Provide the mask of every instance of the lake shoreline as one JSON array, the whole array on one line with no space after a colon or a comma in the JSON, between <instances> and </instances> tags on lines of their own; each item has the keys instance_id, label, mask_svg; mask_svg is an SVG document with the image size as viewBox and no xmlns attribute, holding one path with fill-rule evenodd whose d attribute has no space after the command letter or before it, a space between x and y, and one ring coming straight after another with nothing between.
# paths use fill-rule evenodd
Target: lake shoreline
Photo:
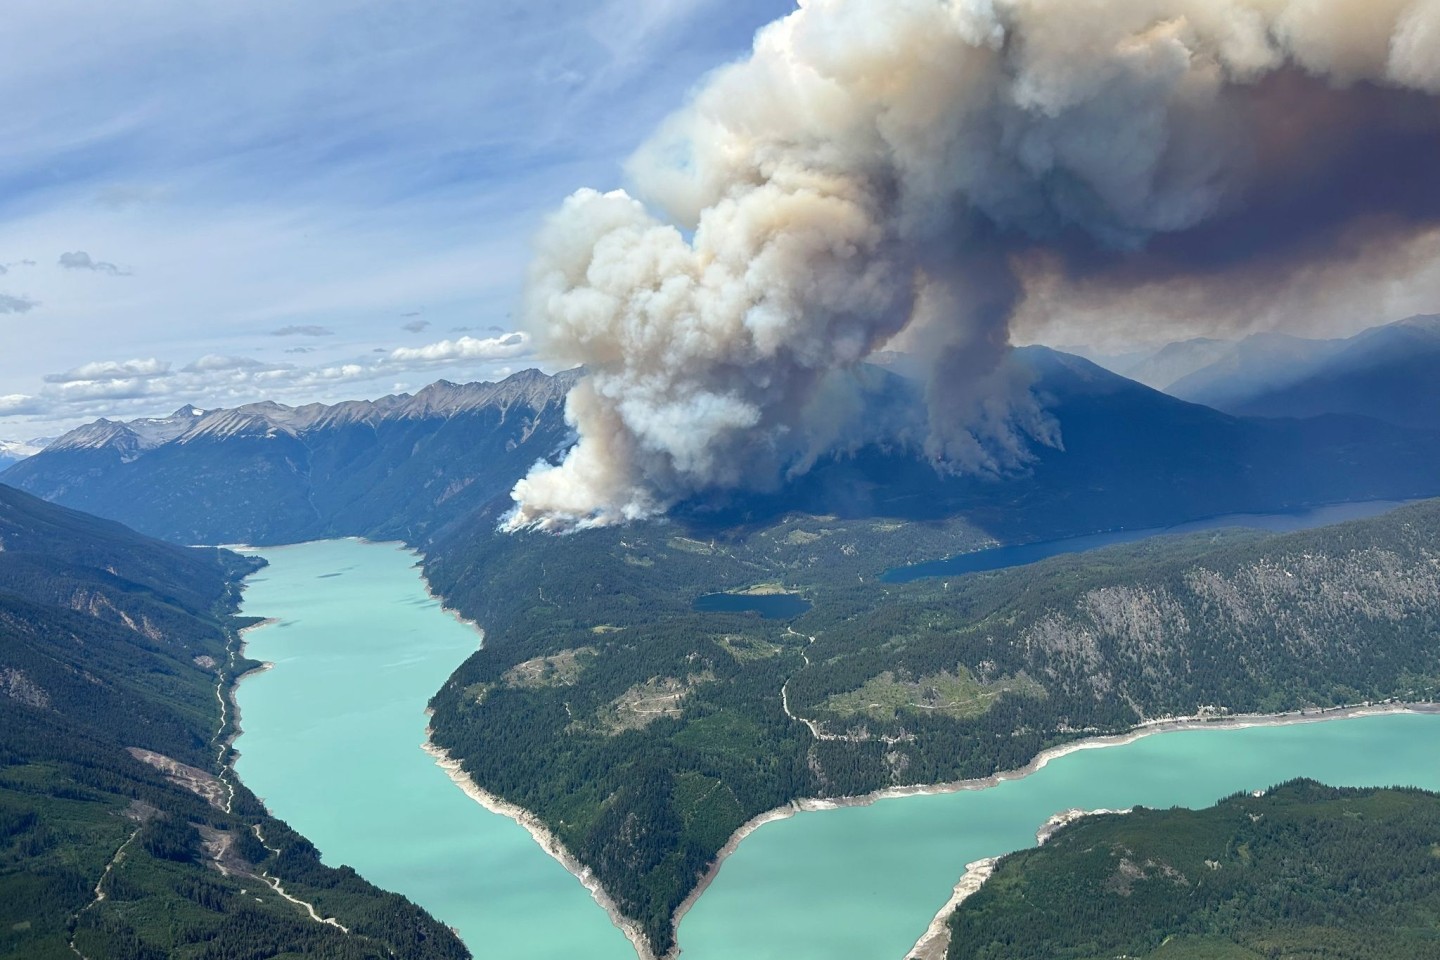
<instances>
[{"instance_id":1,"label":"lake shoreline","mask_svg":"<svg viewBox=\"0 0 1440 960\"><path fill-rule=\"evenodd\" d=\"M638 924L623 914L600 882L594 877L593 872L579 861L534 813L483 789L465 772L461 763L433 741L433 730L427 727L425 739L421 747L465 794L488 811L511 819L528 832L545 853L557 861L589 891L592 897L631 944L640 960L663 960L654 954Z\"/></svg>"},{"instance_id":2,"label":"lake shoreline","mask_svg":"<svg viewBox=\"0 0 1440 960\"><path fill-rule=\"evenodd\" d=\"M277 665L271 661L251 661L258 664L231 677L226 694L229 714L222 727L222 733L229 728L222 744L224 755L230 755L224 766L238 779L238 774L234 772L234 761L239 752L233 746L243 732L241 707L238 702L238 692L241 684L245 679L270 671ZM245 654L247 643L246 634L253 630L275 625L281 622L278 618L266 618L238 629L231 662L229 667L233 668L235 659L249 659Z\"/></svg>"},{"instance_id":3,"label":"lake shoreline","mask_svg":"<svg viewBox=\"0 0 1440 960\"><path fill-rule=\"evenodd\" d=\"M989 857L967 864L965 872L955 886L951 896L944 906L937 912L923 935L905 955L906 960L945 960L950 945L951 937L948 921L951 914L968 898L978 892L989 879L999 863L1000 857Z\"/></svg>"},{"instance_id":4,"label":"lake shoreline","mask_svg":"<svg viewBox=\"0 0 1440 960\"><path fill-rule=\"evenodd\" d=\"M857 796L820 799L805 797L757 815L734 831L700 881L672 916L672 929L678 945L661 960L672 960L680 954L679 924L718 875L726 859L733 854L741 842L765 824L789 818L800 813L866 806L888 799L913 796L933 796L988 789L998 784L1030 777L1055 760L1084 750L1123 746L1159 734L1189 730L1234 730L1258 727L1272 727L1397 714L1421 714L1440 715L1440 702L1390 702L1307 709L1271 714L1200 715L1158 718L1143 722L1123 733L1088 737L1043 750L1025 766L985 777L935 784L892 787ZM643 960L653 960L649 955L642 955Z\"/></svg>"}]
</instances>

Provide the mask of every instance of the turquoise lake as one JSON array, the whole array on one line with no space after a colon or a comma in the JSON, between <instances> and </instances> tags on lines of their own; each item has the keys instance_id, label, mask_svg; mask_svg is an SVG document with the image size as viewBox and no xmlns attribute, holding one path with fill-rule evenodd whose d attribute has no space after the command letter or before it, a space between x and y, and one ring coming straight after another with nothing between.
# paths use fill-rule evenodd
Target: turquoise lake
<instances>
[{"instance_id":1,"label":"turquoise lake","mask_svg":"<svg viewBox=\"0 0 1440 960\"><path fill-rule=\"evenodd\" d=\"M413 555L393 545L344 540L260 550L271 565L248 581L243 612L279 621L247 633L247 655L276 667L245 679L237 694L243 726L237 772L274 812L314 840L329 864L348 863L373 882L408 896L457 929L477 957L631 960L635 953L584 888L514 823L473 803L422 750L426 701L479 642L479 633L446 613L426 592ZM904 798L798 816L763 826L742 844L679 927L685 960L900 960L923 932L968 862L1033 844L1035 831L1051 814L1068 808L1206 806L1229 794L1305 775L1336 785L1415 785L1440 790L1440 716L1392 715L1288 726L1170 732L1123 746L1080 751L1055 760L1033 776L980 791Z\"/></svg>"},{"instance_id":2,"label":"turquoise lake","mask_svg":"<svg viewBox=\"0 0 1440 960\"><path fill-rule=\"evenodd\" d=\"M481 641L477 631L444 611L427 593L413 554L394 545L341 540L259 550L270 565L247 580L243 613L277 619L278 623L246 632L246 654L276 667L242 680L237 692L242 726L236 772L273 812L312 839L330 865L348 864L377 885L403 893L455 929L477 957L635 960L635 951L579 882L511 820L487 811L461 792L423 749L427 700Z\"/></svg>"},{"instance_id":3,"label":"turquoise lake","mask_svg":"<svg viewBox=\"0 0 1440 960\"><path fill-rule=\"evenodd\" d=\"M1293 532L1382 515L1410 501L1365 501L1332 504L1280 513L1232 514L1200 519L1165 527L1110 531L1049 541L995 547L891 569L884 572L880 579L890 583L907 583L931 577L948 577L1025 565L1057 556L1086 552L1108 546L1136 542L1159 536L1175 536L1229 528L1244 528L1277 533Z\"/></svg>"}]
</instances>

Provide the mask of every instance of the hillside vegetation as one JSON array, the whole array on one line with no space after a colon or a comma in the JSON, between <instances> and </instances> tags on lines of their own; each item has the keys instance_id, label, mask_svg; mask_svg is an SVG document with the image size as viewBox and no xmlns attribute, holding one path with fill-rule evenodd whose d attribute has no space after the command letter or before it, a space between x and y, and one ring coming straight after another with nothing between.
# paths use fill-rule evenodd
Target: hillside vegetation
<instances>
[{"instance_id":1,"label":"hillside vegetation","mask_svg":"<svg viewBox=\"0 0 1440 960\"><path fill-rule=\"evenodd\" d=\"M1148 810L1086 818L1064 829L1042 847L1004 857L987 883L952 914L949 960L1257 960L1280 957L1296 960L1418 960L1440 957L1440 796L1416 790L1333 789L1304 780L1284 784L1259 797L1242 793L1206 810Z\"/></svg>"},{"instance_id":2,"label":"hillside vegetation","mask_svg":"<svg viewBox=\"0 0 1440 960\"><path fill-rule=\"evenodd\" d=\"M469 955L452 933L406 900L371 886L350 870L325 868L309 842L266 814L261 804L223 768L230 729L222 727L221 697L236 673L254 665L234 658L236 581L256 563L225 551L184 549L148 539L113 523L65 510L0 485L0 958L7 960L129 960L321 957L348 960L395 957L447 960ZM285 899L280 893L310 903L325 922L312 919L304 905Z\"/></svg>"}]
</instances>

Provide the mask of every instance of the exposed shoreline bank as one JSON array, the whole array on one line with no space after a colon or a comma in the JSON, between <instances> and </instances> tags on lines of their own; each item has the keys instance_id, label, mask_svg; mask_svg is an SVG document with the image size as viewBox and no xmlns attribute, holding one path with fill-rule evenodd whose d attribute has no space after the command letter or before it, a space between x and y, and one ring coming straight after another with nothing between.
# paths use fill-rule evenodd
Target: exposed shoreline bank
<instances>
[{"instance_id":1,"label":"exposed shoreline bank","mask_svg":"<svg viewBox=\"0 0 1440 960\"><path fill-rule=\"evenodd\" d=\"M1392 702L1297 710L1283 713L1164 717L1146 721L1124 733L1089 737L1046 749L1021 768L980 778L935 784L892 787L857 796L822 799L804 798L759 814L737 829L717 854L716 859L673 916L672 923L678 946L661 960L673 960L680 952L678 937L680 923L717 876L726 859L760 826L801 813L870 805L890 798L939 795L986 789L1004 782L1028 778L1055 760L1084 750L1123 746L1157 734L1190 730L1225 730L1281 726L1394 714L1440 714L1440 703L1426 702L1410 703ZM642 960L652 959L642 954Z\"/></svg>"},{"instance_id":2,"label":"exposed shoreline bank","mask_svg":"<svg viewBox=\"0 0 1440 960\"><path fill-rule=\"evenodd\" d=\"M948 921L951 914L967 899L980 890L993 873L999 861L1000 857L990 857L967 864L965 872L955 886L951 896L936 914L922 936L905 955L906 960L945 960L950 945L951 937Z\"/></svg>"},{"instance_id":3,"label":"exposed shoreline bank","mask_svg":"<svg viewBox=\"0 0 1440 960\"><path fill-rule=\"evenodd\" d=\"M630 942L641 960L659 960L650 948L638 924L623 914L591 871L577 860L551 831L531 812L484 790L466 774L460 762L432 741L432 730L428 728L422 748L435 759L436 763L465 794L488 811L507 817L525 829L542 849L575 876Z\"/></svg>"}]
</instances>

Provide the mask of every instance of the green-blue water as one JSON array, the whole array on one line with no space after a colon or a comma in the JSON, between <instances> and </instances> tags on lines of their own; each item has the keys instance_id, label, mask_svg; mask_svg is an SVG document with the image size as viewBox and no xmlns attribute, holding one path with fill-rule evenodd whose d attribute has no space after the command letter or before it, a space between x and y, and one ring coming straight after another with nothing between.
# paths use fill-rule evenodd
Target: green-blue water
<instances>
[{"instance_id":1,"label":"green-blue water","mask_svg":"<svg viewBox=\"0 0 1440 960\"><path fill-rule=\"evenodd\" d=\"M1113 545L1136 542L1158 536L1174 536L1235 527L1282 533L1304 530L1382 515L1404 504L1400 501L1365 501L1334 504L1282 513L1260 514L1232 514L1190 521L1166 527L1111 531L1057 540L996 547L891 569L884 572L880 579L890 583L907 583L931 577L948 577L1026 565L1057 556L1085 552Z\"/></svg>"},{"instance_id":2,"label":"green-blue water","mask_svg":"<svg viewBox=\"0 0 1440 960\"><path fill-rule=\"evenodd\" d=\"M274 670L245 680L237 696L244 716L239 773L276 813L315 841L330 864L349 863L373 882L406 894L458 930L477 957L631 960L633 951L584 890L515 824L472 803L421 751L426 700L479 641L475 632L444 613L426 594L410 555L392 546L335 541L262 551L272 565L250 580L244 612L283 620L248 634L250 657L277 662ZM981 791L900 799L800 816L765 825L743 843L679 927L685 960L898 960L918 938L968 862L1033 844L1035 831L1051 814L1068 808L1206 806L1226 795L1305 775L1336 785L1415 785L1440 790L1440 716L1397 715L1279 727L1165 733L1121 747L1082 751L1056 760L1033 776Z\"/></svg>"},{"instance_id":3,"label":"green-blue water","mask_svg":"<svg viewBox=\"0 0 1440 960\"><path fill-rule=\"evenodd\" d=\"M1035 831L1051 814L1070 808L1205 806L1239 790L1261 789L1300 775L1348 786L1405 784L1440 789L1440 716L1395 715L1276 727L1164 733L1125 746L1082 751L1057 759L1031 777L979 791L887 800L872 805L807 814L763 826L741 845L679 928L686 960L841 958L899 960L918 938L969 862L1035 844ZM774 923L777 903L802 912L789 922Z\"/></svg>"},{"instance_id":4,"label":"green-blue water","mask_svg":"<svg viewBox=\"0 0 1440 960\"><path fill-rule=\"evenodd\" d=\"M274 812L314 841L329 865L349 864L373 883L405 894L458 931L476 957L634 960L634 950L579 883L510 819L489 812L462 793L422 749L428 699L479 643L479 633L442 610L427 594L413 555L393 545L340 540L261 550L271 565L247 581L243 613L281 621L246 633L248 657L276 663L274 669L244 679L236 693L244 732L238 740L238 775Z\"/></svg>"}]
</instances>

